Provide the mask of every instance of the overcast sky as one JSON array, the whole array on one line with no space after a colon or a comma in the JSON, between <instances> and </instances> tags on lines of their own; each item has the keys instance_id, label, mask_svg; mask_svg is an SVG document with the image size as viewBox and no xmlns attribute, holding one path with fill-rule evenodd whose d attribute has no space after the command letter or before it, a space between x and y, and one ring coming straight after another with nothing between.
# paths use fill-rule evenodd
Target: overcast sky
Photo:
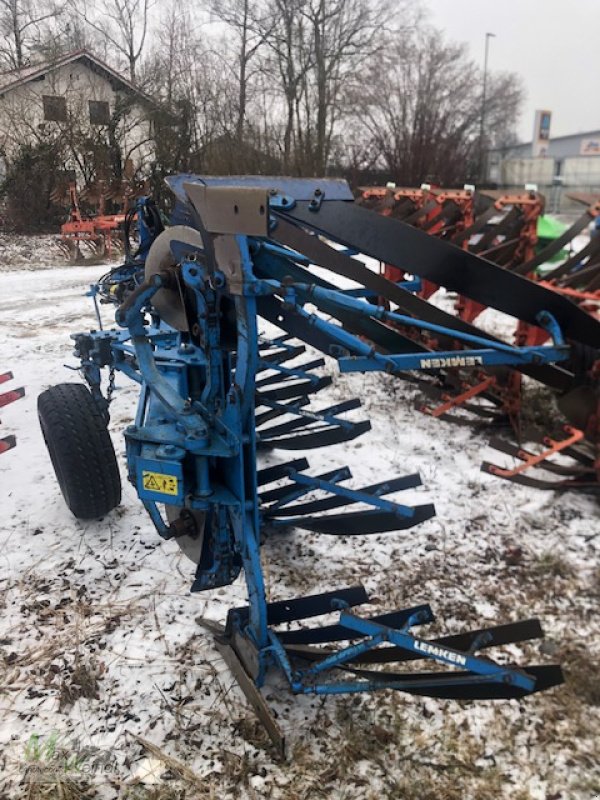
<instances>
[{"instance_id":1,"label":"overcast sky","mask_svg":"<svg viewBox=\"0 0 600 800\"><path fill-rule=\"evenodd\" d=\"M531 142L535 108L552 110L551 136L555 136L600 129L600 0L424 0L430 11L430 22L445 30L450 39L467 42L473 59L483 66L485 32L495 33L497 37L490 40L489 69L514 71L522 76L526 93L523 111L518 127L519 139Z\"/></svg>"}]
</instances>

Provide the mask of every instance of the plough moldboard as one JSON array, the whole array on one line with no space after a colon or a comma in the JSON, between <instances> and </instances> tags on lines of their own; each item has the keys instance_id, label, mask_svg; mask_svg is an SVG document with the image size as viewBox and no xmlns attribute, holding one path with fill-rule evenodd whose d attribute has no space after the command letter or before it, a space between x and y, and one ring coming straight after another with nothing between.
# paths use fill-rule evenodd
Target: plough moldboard
<instances>
[{"instance_id":1,"label":"plough moldboard","mask_svg":"<svg viewBox=\"0 0 600 800\"><path fill-rule=\"evenodd\" d=\"M419 190L392 186L362 188L358 202L382 215L395 218L534 281L570 299L597 320L600 312L600 236L596 235L582 249L574 250L573 240L594 221L597 230L600 223L600 197L589 194L574 194L569 197L587 208L573 224L548 241L538 236L538 223L543 220L545 200L532 185L520 193L506 194L499 191L476 192L471 185L461 190L438 189L425 184ZM528 486L547 489L597 491L600 466L599 369L595 347L589 348L585 336L579 336L569 368L577 375L576 388L569 391L555 383L556 376L536 376L565 395L559 403L565 423L547 422L534 428L528 393L523 393L522 370L514 369L445 370L438 386L425 386L424 397L416 406L436 418L463 424L498 425L512 429L518 444L495 435L489 445L521 462L513 468L503 468L485 461L482 470ZM549 333L524 320L521 312L515 314L514 342L520 346L544 344ZM490 305L458 292L454 308L456 316L472 325ZM425 279L416 290L421 298L434 301L443 285ZM381 263L384 276L395 282L406 280L406 272L388 263Z\"/></svg>"},{"instance_id":2,"label":"plough moldboard","mask_svg":"<svg viewBox=\"0 0 600 800\"><path fill-rule=\"evenodd\" d=\"M293 693L322 695L392 689L441 698L518 698L563 682L558 665L518 666L488 654L490 648L539 638L543 633L536 619L430 639L421 630L435 618L428 604L374 615L364 608L370 599L362 587L346 587L306 597L267 603L259 545L272 531L303 530L332 537L403 532L434 517L433 504L412 506L397 499L400 492L421 485L418 473L391 477L357 488L345 465L320 474L310 467L306 451L352 440L370 430L357 398L328 404L321 393L332 382L325 360L334 358L342 372L381 371L432 390L453 377L475 371L521 371L561 392L581 392L581 373L571 367L582 346L600 348L600 322L565 297L452 244L355 204L346 182L333 180L266 178L205 178L184 174L168 180L176 200L171 226L164 230L139 200L140 247L135 256L103 277L90 293L95 301L115 303L118 328L93 331L72 336L88 390L78 384L61 384L39 397L40 420L66 501L78 517L107 514L120 500L118 469L106 427L117 370L140 384L140 398L134 423L125 432L128 475L161 538L175 540L194 563L193 592L231 584L243 570L249 605L231 610L224 626L205 622L276 745L283 750L284 740L259 691L271 669L281 672ZM391 281L364 265L359 253L508 314L540 331L550 342L510 345L415 294L415 281ZM281 332L268 340L258 330L261 317ZM260 463L264 452L290 451L277 463ZM96 492L77 493L88 477ZM431 666L422 671L409 670L417 659ZM106 393L100 383L103 367L109 371ZM324 356L307 354L306 344ZM327 614L323 625L312 623Z\"/></svg>"}]
</instances>

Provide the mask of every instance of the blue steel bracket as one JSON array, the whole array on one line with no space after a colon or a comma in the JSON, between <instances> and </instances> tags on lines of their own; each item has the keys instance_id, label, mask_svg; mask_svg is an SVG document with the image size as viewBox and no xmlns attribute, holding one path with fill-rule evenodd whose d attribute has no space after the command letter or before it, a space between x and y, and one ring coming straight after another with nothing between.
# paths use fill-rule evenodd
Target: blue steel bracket
<instances>
[{"instance_id":1,"label":"blue steel bracket","mask_svg":"<svg viewBox=\"0 0 600 800\"><path fill-rule=\"evenodd\" d=\"M342 290L342 293L350 297L363 298L375 298L379 295L375 291L361 287L354 289L348 289ZM419 292L422 288L422 282L421 278L417 277L411 280L396 282L396 286L400 288L414 293Z\"/></svg>"},{"instance_id":2,"label":"blue steel bracket","mask_svg":"<svg viewBox=\"0 0 600 800\"><path fill-rule=\"evenodd\" d=\"M481 635L469 651L462 651L445 644L424 640L410 633L410 627L434 621L429 607L424 607L409 616L405 624L399 630L374 620L361 618L344 609L340 614L338 625L354 633L354 637L362 637L361 641L329 653L306 668L293 667L285 648L274 631L270 630L270 641L272 650L294 693L321 695L370 691L385 688L408 690L415 689L410 681L403 682L401 674L389 674L389 678L384 671L369 679L351 682L336 680L319 684L318 679L330 675L331 671L348 668L353 672L352 662L383 644L389 644L412 654L414 658L428 659L443 665L461 669L470 674L432 673L428 682L421 682L421 688L427 686L436 687L493 683L509 686L527 693L534 692L537 679L520 668L498 664L490 659L476 656L472 653L479 646L485 646L488 640ZM411 677L407 672L406 679Z\"/></svg>"},{"instance_id":3,"label":"blue steel bracket","mask_svg":"<svg viewBox=\"0 0 600 800\"><path fill-rule=\"evenodd\" d=\"M80 360L79 369L90 389L91 395L107 424L109 423L108 400L104 396L101 389L101 367L118 368L118 358L115 352L115 345L123 341L129 336L125 332L113 330L94 331L87 333L72 334L71 337L75 342L73 355Z\"/></svg>"},{"instance_id":4,"label":"blue steel bracket","mask_svg":"<svg viewBox=\"0 0 600 800\"><path fill-rule=\"evenodd\" d=\"M369 597L361 586L316 595L270 603L265 607L269 641L261 647L256 644L249 626L249 607L233 609L228 614L225 638L258 686L262 686L265 676L256 669L257 664L278 666L285 676L293 693L325 695L391 689L441 698L468 699L518 698L563 683L562 671L557 665L521 667L510 664L501 664L475 653L480 650L544 637L538 620L533 619L427 640L413 634L411 628L434 621L434 614L427 604L369 617L356 616L352 608L369 602ZM432 662L451 670L422 672L363 669L360 664L393 664L421 660ZM316 626L304 625L307 619L336 611L341 611L337 622ZM277 627L300 621L301 627L275 631ZM351 642L337 649L328 647L329 642Z\"/></svg>"},{"instance_id":5,"label":"blue steel bracket","mask_svg":"<svg viewBox=\"0 0 600 800\"><path fill-rule=\"evenodd\" d=\"M263 282L269 285L282 297L284 308L300 312L304 303L313 302L318 306L320 301L361 316L415 328L479 346L483 349L395 355L382 355L372 350L367 355L339 358L340 371L347 372L422 370L455 367L470 367L556 363L569 359L570 349L555 318L545 310L538 315L539 325L549 332L554 342L554 346L517 347L393 312L342 292L323 288L314 284L287 283L269 280ZM314 325L321 324L315 318Z\"/></svg>"},{"instance_id":6,"label":"blue steel bracket","mask_svg":"<svg viewBox=\"0 0 600 800\"><path fill-rule=\"evenodd\" d=\"M276 210L290 210L296 205L296 201L292 197L288 195L283 195L277 194L269 196L269 206Z\"/></svg>"},{"instance_id":7,"label":"blue steel bracket","mask_svg":"<svg viewBox=\"0 0 600 800\"><path fill-rule=\"evenodd\" d=\"M530 347L513 348L513 353L490 348L477 350L445 351L435 351L425 356L421 353L386 356L375 354L371 357L345 357L338 360L341 373L355 372L382 371L432 370L454 368L475 368L487 366L516 366L530 364L553 364L568 359L571 349L567 346L534 346Z\"/></svg>"}]
</instances>

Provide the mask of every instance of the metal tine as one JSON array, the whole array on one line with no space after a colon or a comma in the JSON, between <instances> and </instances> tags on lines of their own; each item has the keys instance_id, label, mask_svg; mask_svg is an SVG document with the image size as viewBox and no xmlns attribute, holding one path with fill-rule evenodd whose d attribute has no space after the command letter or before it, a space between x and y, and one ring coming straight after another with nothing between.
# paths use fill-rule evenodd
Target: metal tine
<instances>
[{"instance_id":1,"label":"metal tine","mask_svg":"<svg viewBox=\"0 0 600 800\"><path fill-rule=\"evenodd\" d=\"M256 392L257 400L267 399L282 400L297 397L303 397L317 392L330 385L334 380L329 376L325 376L314 380L299 381L288 385L284 384L274 389L261 390Z\"/></svg>"},{"instance_id":2,"label":"metal tine","mask_svg":"<svg viewBox=\"0 0 600 800\"><path fill-rule=\"evenodd\" d=\"M272 525L295 525L299 527L322 532L343 533L344 528L339 525L347 522L350 526L350 532L361 533L361 525L365 533L388 530L396 530L411 526L417 520L427 519L436 513L432 505L414 508L402 505L362 490L338 486L308 475L292 472L289 477L292 481L302 485L308 485L316 489L320 489L345 499L345 505L353 503L363 503L375 510L318 517L302 517L291 520L272 519Z\"/></svg>"},{"instance_id":3,"label":"metal tine","mask_svg":"<svg viewBox=\"0 0 600 800\"><path fill-rule=\"evenodd\" d=\"M600 244L596 238L592 238L582 249L571 255L563 262L558 266L544 275L544 280L549 281L556 280L565 276L583 259L589 256L593 256L600 248ZM585 272L585 269L576 271L569 279L575 278ZM568 286L568 280L563 283Z\"/></svg>"},{"instance_id":4,"label":"metal tine","mask_svg":"<svg viewBox=\"0 0 600 800\"><path fill-rule=\"evenodd\" d=\"M350 608L370 602L365 588L361 585L345 588L303 597L267 603L267 625L273 626L296 621L326 614L344 608ZM244 623L249 619L249 607L245 606L240 608L233 609L228 612L226 628L227 636L233 621L238 620Z\"/></svg>"},{"instance_id":5,"label":"metal tine","mask_svg":"<svg viewBox=\"0 0 600 800\"><path fill-rule=\"evenodd\" d=\"M592 469L594 468L594 458L591 456L575 447L566 447L560 451L563 455L567 455L579 461ZM526 428L521 435L523 439L535 442L543 445L545 436L544 434L534 428Z\"/></svg>"},{"instance_id":6,"label":"metal tine","mask_svg":"<svg viewBox=\"0 0 600 800\"><path fill-rule=\"evenodd\" d=\"M386 298L395 304L405 313L462 331L475 332L475 328L456 317L436 307L389 281L383 276L372 271L361 262L344 256L341 252L324 243L321 239L284 220L279 220L273 237L276 241L293 247L302 251L316 263L334 272L350 279ZM395 352L402 352L403 344L400 336L392 348ZM410 341L410 346L413 351L416 342ZM369 337L372 341L376 341L372 332ZM384 331L389 330L383 325ZM329 236L332 241L336 238Z\"/></svg>"},{"instance_id":7,"label":"metal tine","mask_svg":"<svg viewBox=\"0 0 600 800\"><path fill-rule=\"evenodd\" d=\"M580 479L574 478L570 479L553 481L534 478L521 473L510 476L499 476L504 479L520 485L532 488L556 491L564 491L579 490L596 493L600 492L600 485L597 480L594 473L590 472L590 480ZM495 471L499 466L490 462L484 461L481 466L481 471L499 477Z\"/></svg>"},{"instance_id":8,"label":"metal tine","mask_svg":"<svg viewBox=\"0 0 600 800\"><path fill-rule=\"evenodd\" d=\"M282 478L289 477L290 473L294 471L301 472L309 467L309 463L305 457L258 470L256 471L257 486L270 484Z\"/></svg>"},{"instance_id":9,"label":"metal tine","mask_svg":"<svg viewBox=\"0 0 600 800\"><path fill-rule=\"evenodd\" d=\"M442 699L516 699L551 688L564 683L564 676L559 665L529 665L524 671L535 680L535 687L529 691L506 683L495 681L489 676L476 675L471 672L464 671L448 673L440 672L408 673L393 673L345 668L344 671L365 679L363 692L378 687L372 684L380 683L380 688L390 688L416 695L427 696ZM513 666L506 669L515 669Z\"/></svg>"},{"instance_id":10,"label":"metal tine","mask_svg":"<svg viewBox=\"0 0 600 800\"><path fill-rule=\"evenodd\" d=\"M547 460L536 465L535 468L546 470L555 474L568 477L575 477L592 473L594 469L581 466L583 465L570 467ZM498 451L519 459L525 462L527 456L535 456L535 454L522 447L513 444L499 437L495 437L489 440L489 446Z\"/></svg>"},{"instance_id":11,"label":"metal tine","mask_svg":"<svg viewBox=\"0 0 600 800\"><path fill-rule=\"evenodd\" d=\"M337 623L325 626L277 632L277 636L284 645L306 645L364 638L365 634L353 631ZM426 615L431 623L434 619L433 613L429 604L423 604L412 608L404 609L375 616L369 617L370 621L397 628L404 626L412 614L421 613ZM311 656L310 660L329 654L329 650L310 650ZM286 651L290 654L302 656L302 651L286 647ZM364 656L358 659L358 664L362 662Z\"/></svg>"},{"instance_id":12,"label":"metal tine","mask_svg":"<svg viewBox=\"0 0 600 800\"><path fill-rule=\"evenodd\" d=\"M564 246L569 244L573 238L584 230L588 225L590 221L590 215L587 210L561 235L552 241L543 249L537 252L535 257L516 268L516 273L525 275L532 271L542 264L549 260L563 249Z\"/></svg>"},{"instance_id":13,"label":"metal tine","mask_svg":"<svg viewBox=\"0 0 600 800\"><path fill-rule=\"evenodd\" d=\"M285 413L297 414L299 418L286 422L263 431L262 436L271 435L278 435L281 433L287 433L296 428L309 425L312 423L323 422L345 426L349 428L356 424L348 420L338 419L335 415L346 411L353 410L361 406L361 401L357 399L353 399L320 410L315 412L298 409L294 409L293 405L289 405L285 407Z\"/></svg>"},{"instance_id":14,"label":"metal tine","mask_svg":"<svg viewBox=\"0 0 600 800\"><path fill-rule=\"evenodd\" d=\"M491 228L487 233L484 233L480 240L473 247L473 252L480 253L487 250L489 246L497 236L505 233L510 228L512 224L519 215L519 211L517 207L513 207L499 223Z\"/></svg>"},{"instance_id":15,"label":"metal tine","mask_svg":"<svg viewBox=\"0 0 600 800\"><path fill-rule=\"evenodd\" d=\"M276 346L293 347L287 344L293 337L288 334L284 333L277 338L268 340L267 344L270 346Z\"/></svg>"},{"instance_id":16,"label":"metal tine","mask_svg":"<svg viewBox=\"0 0 600 800\"><path fill-rule=\"evenodd\" d=\"M579 270L568 276L565 280L561 281L561 286L568 287L575 287L580 286L586 288L591 288L590 284L600 273L600 264L596 263L590 265L583 269Z\"/></svg>"},{"instance_id":17,"label":"metal tine","mask_svg":"<svg viewBox=\"0 0 600 800\"><path fill-rule=\"evenodd\" d=\"M296 346L287 348L283 350L278 350L274 352L270 352L264 353L259 350L259 362L264 362L269 365L273 363L280 364L285 362L305 353L306 349L305 345L298 345ZM264 366L265 369L270 367Z\"/></svg>"},{"instance_id":18,"label":"metal tine","mask_svg":"<svg viewBox=\"0 0 600 800\"><path fill-rule=\"evenodd\" d=\"M260 503L269 503L273 502L274 506L269 506L268 513L270 514L280 506L286 503L291 502L312 490L312 486L304 486L300 487L293 483L259 494ZM348 467L342 467L315 477L337 483L352 477L351 473Z\"/></svg>"},{"instance_id":19,"label":"metal tine","mask_svg":"<svg viewBox=\"0 0 600 800\"><path fill-rule=\"evenodd\" d=\"M402 516L398 513L386 511L373 511L347 512L342 514L319 517L299 517L269 520L270 524L278 527L282 526L299 528L323 534L341 536L366 535L404 530L419 524L435 516L435 507L431 504L410 507L411 515Z\"/></svg>"},{"instance_id":20,"label":"metal tine","mask_svg":"<svg viewBox=\"0 0 600 800\"><path fill-rule=\"evenodd\" d=\"M293 450L298 449L311 449L321 447L326 447L351 440L370 430L371 424L369 420L361 422L351 423L349 427L345 427L330 425L324 425L317 429L310 429L305 425L306 433L297 432L290 436L277 438L267 438L261 436L257 444L257 450L272 449L276 448Z\"/></svg>"},{"instance_id":21,"label":"metal tine","mask_svg":"<svg viewBox=\"0 0 600 800\"><path fill-rule=\"evenodd\" d=\"M417 208L414 212L404 217L403 217L402 221L406 224L412 224L417 221L421 217L426 217L426 215L437 207L437 204L435 200L428 200L421 208Z\"/></svg>"},{"instance_id":22,"label":"metal tine","mask_svg":"<svg viewBox=\"0 0 600 800\"><path fill-rule=\"evenodd\" d=\"M379 497L393 492L416 487L422 485L421 479L418 474L411 474L411 475L400 477L368 486L361 489L361 492L368 493ZM338 496L334 496L300 505L279 512L278 516L286 516L305 513L309 514L316 513L341 507L349 502L347 498Z\"/></svg>"},{"instance_id":23,"label":"metal tine","mask_svg":"<svg viewBox=\"0 0 600 800\"><path fill-rule=\"evenodd\" d=\"M471 226L455 236L452 242L459 247L465 240L469 239L475 234L482 230L489 221L498 213L493 203L491 204L485 212L479 215Z\"/></svg>"},{"instance_id":24,"label":"metal tine","mask_svg":"<svg viewBox=\"0 0 600 800\"><path fill-rule=\"evenodd\" d=\"M302 418L271 428L264 428L259 434L258 446L262 445L268 447L283 446L283 443L290 442L293 448L293 442L303 440L308 441L314 438L316 447L320 444L319 436L323 436L323 444L328 442L328 433L333 432L336 437L340 435L339 441L345 441L371 429L370 421L366 420L356 422L334 418L330 420L315 420ZM292 434L286 438L285 433Z\"/></svg>"},{"instance_id":25,"label":"metal tine","mask_svg":"<svg viewBox=\"0 0 600 800\"><path fill-rule=\"evenodd\" d=\"M279 364L270 364L267 369L275 370L277 374L266 377L256 382L256 387L258 388L290 378L304 377L313 369L324 366L325 362L324 358L319 358L312 361L301 364L296 367L284 367Z\"/></svg>"},{"instance_id":26,"label":"metal tine","mask_svg":"<svg viewBox=\"0 0 600 800\"><path fill-rule=\"evenodd\" d=\"M600 290L600 274L598 274L588 285L586 290L591 292L592 291L596 292L596 291Z\"/></svg>"},{"instance_id":27,"label":"metal tine","mask_svg":"<svg viewBox=\"0 0 600 800\"><path fill-rule=\"evenodd\" d=\"M426 640L429 644L447 646L457 650L467 651L480 650L534 639L543 638L544 634L539 619L533 619L522 621L456 634ZM398 663L419 660L420 656L415 653L396 646L374 649L363 654L349 663L365 664L370 663ZM285 647L289 654L309 660L318 659L330 652L320 649ZM282 634L277 633L283 643L305 644L301 641L284 639ZM387 624L391 627L396 627L383 621L382 624ZM371 621L378 621L375 617Z\"/></svg>"},{"instance_id":28,"label":"metal tine","mask_svg":"<svg viewBox=\"0 0 600 800\"><path fill-rule=\"evenodd\" d=\"M473 253L455 248L450 251L446 243L423 232L350 203L334 200L321 204L318 210L309 208L309 203L299 202L290 210L274 212L277 217L283 216L299 225L309 226L325 232L329 240L341 240L343 244L353 246L358 239L363 254L406 270L439 285L446 285L458 293L469 296L473 300L535 325L537 312L549 307L559 321L566 338L596 346L600 346L600 326L587 312L560 295L534 282L521 280L517 275L479 257ZM569 377L558 366L536 365L523 366L520 371L557 388L568 385ZM400 247L411 253L417 247L422 256L413 263L399 257ZM281 242L278 227L272 237ZM389 290L385 295L392 300Z\"/></svg>"},{"instance_id":29,"label":"metal tine","mask_svg":"<svg viewBox=\"0 0 600 800\"><path fill-rule=\"evenodd\" d=\"M259 404L262 407L267 407L271 410L255 415L255 425L257 428L269 421L281 416L292 413L296 413L295 409L301 408L310 404L310 399L307 397L303 397L297 400L293 399L287 404L280 404L265 400Z\"/></svg>"}]
</instances>

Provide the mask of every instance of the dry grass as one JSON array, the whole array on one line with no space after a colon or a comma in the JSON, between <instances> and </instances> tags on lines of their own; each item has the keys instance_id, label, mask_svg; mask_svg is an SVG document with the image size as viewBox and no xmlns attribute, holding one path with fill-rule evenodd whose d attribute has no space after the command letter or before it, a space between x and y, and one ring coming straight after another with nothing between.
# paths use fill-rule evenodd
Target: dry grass
<instances>
[{"instance_id":1,"label":"dry grass","mask_svg":"<svg viewBox=\"0 0 600 800\"><path fill-rule=\"evenodd\" d=\"M54 734L43 742L38 736L32 736L27 744L25 751L26 766L22 782L23 795L26 800L82 800L93 796L94 790L83 772L84 762L80 756L69 751Z\"/></svg>"}]
</instances>

